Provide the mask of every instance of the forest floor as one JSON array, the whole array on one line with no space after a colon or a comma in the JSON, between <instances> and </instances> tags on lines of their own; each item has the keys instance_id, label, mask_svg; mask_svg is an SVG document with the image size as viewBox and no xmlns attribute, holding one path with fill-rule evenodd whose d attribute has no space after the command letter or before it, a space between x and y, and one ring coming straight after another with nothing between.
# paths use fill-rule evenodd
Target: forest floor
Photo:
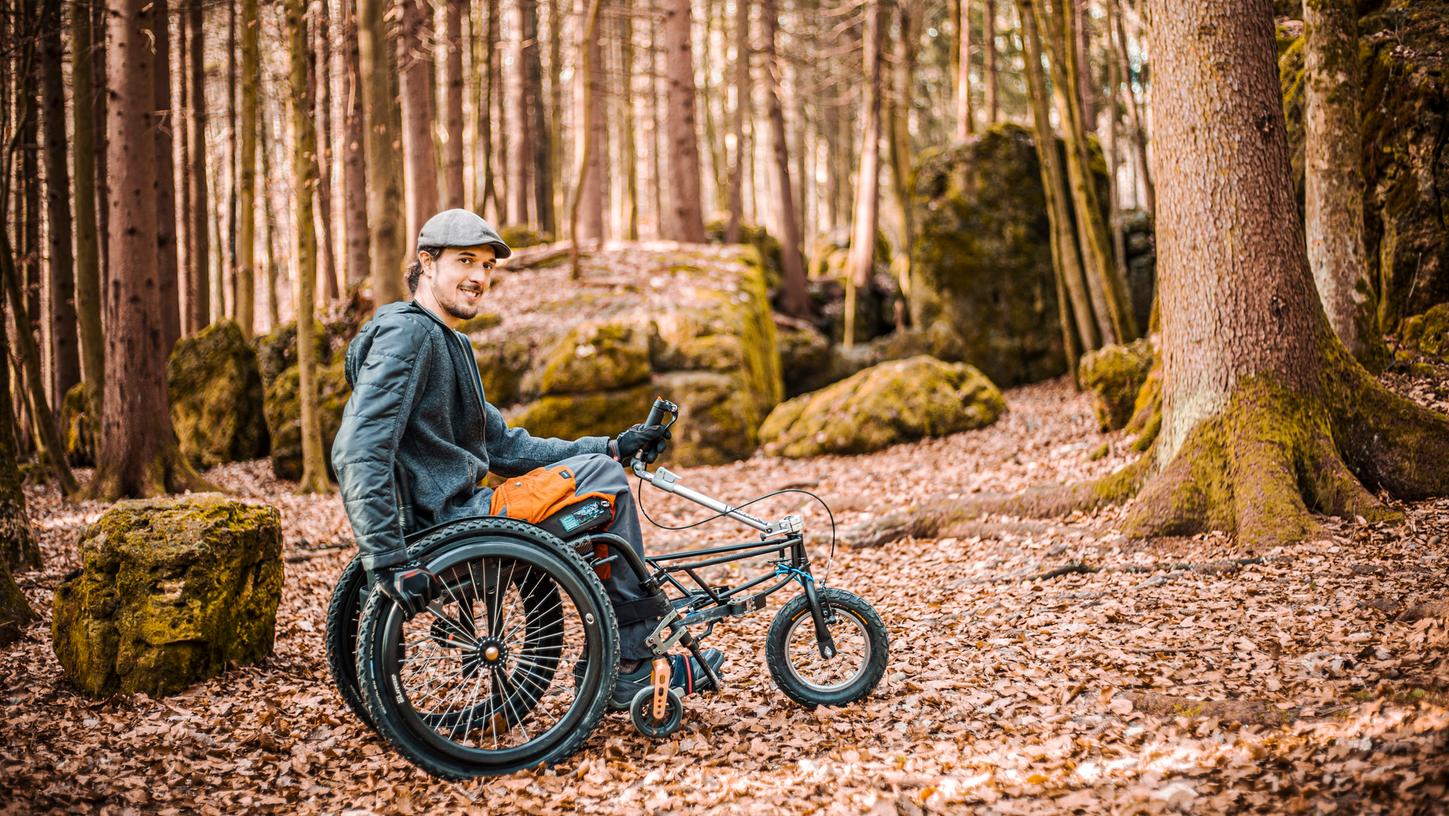
<instances>
[{"instance_id":1,"label":"forest floor","mask_svg":"<svg viewBox=\"0 0 1449 816\"><path fill-rule=\"evenodd\" d=\"M763 664L764 633L785 592L755 616L728 622L709 640L727 653L724 692L690 699L683 730L662 744L637 736L624 715L608 716L578 755L551 769L459 784L433 780L386 749L348 710L332 686L324 656L324 615L332 583L353 549L338 497L296 497L262 460L214 469L210 477L238 495L271 502L283 511L286 572L274 655L162 700L136 695L91 701L66 685L49 643L51 593L63 575L78 565L76 536L104 507L62 505L51 488L30 489L31 518L41 531L46 567L17 578L43 619L0 656L0 813L58 810L179 813L274 812L806 812L908 814L928 812L1444 812L1449 776L1449 499L1408 505L1401 526L1328 521L1313 540L1267 552L1243 553L1223 534L1137 543L1114 532L1120 509L1051 523L988 517L966 537L902 541L869 550L837 550L827 580L875 602L891 634L891 663L875 695L849 708L808 711L775 689ZM1097 433L1086 398L1059 381L1008 391L1009 412L990 429L894 447L871 456L752 461L682 471L686 483L737 501L786 485L804 486L826 498L842 525L934 493L1008 490L1105 473L1129 460L1128 439ZM645 528L650 549L683 546L734 534L717 523L678 534ZM657 519L674 525L700 516L697 508L651 490L644 507ZM760 516L802 511L810 529L829 529L819 507L786 495L756 507ZM1449 388L1405 380L1394 385L1445 410ZM1111 452L1094 459L1105 437Z\"/></svg>"}]
</instances>

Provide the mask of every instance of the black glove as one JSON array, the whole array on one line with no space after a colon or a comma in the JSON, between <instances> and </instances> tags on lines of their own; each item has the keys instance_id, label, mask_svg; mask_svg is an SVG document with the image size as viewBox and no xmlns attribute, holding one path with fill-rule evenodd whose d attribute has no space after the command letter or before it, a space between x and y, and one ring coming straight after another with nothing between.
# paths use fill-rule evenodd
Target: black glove
<instances>
[{"instance_id":1,"label":"black glove","mask_svg":"<svg viewBox=\"0 0 1449 816\"><path fill-rule=\"evenodd\" d=\"M620 462L627 462L637 454L646 462L653 462L664 450L671 435L669 429L660 424L650 425L636 424L616 437L615 444Z\"/></svg>"},{"instance_id":2,"label":"black glove","mask_svg":"<svg viewBox=\"0 0 1449 816\"><path fill-rule=\"evenodd\" d=\"M380 568L369 573L373 585L404 610L406 617L410 618L425 608L442 589L441 581L435 574L422 567L418 561L411 560L400 564Z\"/></svg>"}]
</instances>

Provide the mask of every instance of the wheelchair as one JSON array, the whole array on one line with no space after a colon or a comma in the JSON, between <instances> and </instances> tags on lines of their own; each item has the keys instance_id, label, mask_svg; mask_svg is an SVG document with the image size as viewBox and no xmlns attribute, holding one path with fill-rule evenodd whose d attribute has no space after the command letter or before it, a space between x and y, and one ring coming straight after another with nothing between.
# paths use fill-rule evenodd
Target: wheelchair
<instances>
[{"instance_id":1,"label":"wheelchair","mask_svg":"<svg viewBox=\"0 0 1449 816\"><path fill-rule=\"evenodd\" d=\"M625 540L602 529L613 519L606 503L586 498L535 524L494 515L455 520L405 535L409 554L438 576L444 588L424 611L410 618L381 592L372 592L357 556L342 571L329 604L326 642L330 671L347 706L404 757L435 777L457 780L505 774L563 760L579 750L603 718L617 679L620 621L660 619L645 642L653 654L650 685L635 695L628 713L637 732L663 740L681 727L684 715L683 696L671 686L669 652L681 646L695 657L707 676L687 680L698 691L718 690L723 683L701 656L701 644L719 621L760 610L770 595L793 583L802 590L777 612L766 638L766 662L774 683L789 697L805 707L846 705L870 695L885 672L889 645L884 623L868 601L844 590L826 587L813 576L799 514L768 523L742 510L746 505L783 492L810 493L786 488L733 507L687 487L665 468L649 471L644 457L635 457L630 469L643 481L757 530L758 540L640 557ZM726 563L766 557L764 572L734 587L710 585L699 570ZM647 595L643 601L614 605L599 577L606 569L633 569ZM648 422L677 421L679 407L660 397L651 409ZM412 506L404 492L399 506Z\"/></svg>"}]
</instances>

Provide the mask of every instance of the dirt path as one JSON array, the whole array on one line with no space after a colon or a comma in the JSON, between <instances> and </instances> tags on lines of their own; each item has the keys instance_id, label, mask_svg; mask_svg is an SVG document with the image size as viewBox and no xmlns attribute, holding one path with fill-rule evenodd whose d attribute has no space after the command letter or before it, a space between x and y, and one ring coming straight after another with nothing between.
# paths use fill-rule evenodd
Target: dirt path
<instances>
[{"instance_id":1,"label":"dirt path","mask_svg":"<svg viewBox=\"0 0 1449 816\"><path fill-rule=\"evenodd\" d=\"M1311 810L1433 812L1449 797L1449 500L1412 505L1400 527L1331 523L1318 539L1280 550L1245 555L1220 534L1140 544L1113 533L1113 512L1051 524L988 518L972 538L903 541L868 551L837 550L828 580L876 602L891 634L892 664L875 696L851 708L812 712L796 707L773 686L763 664L763 639L777 601L756 615L721 627L710 641L727 652L725 692L690 700L684 731L664 744L638 737L621 714L607 718L581 754L551 770L462 784L436 782L389 753L349 715L326 674L322 630L330 584L352 551L339 499L295 497L257 461L210 473L231 490L281 506L288 560L274 655L263 665L238 668L175 697L88 701L65 686L49 644L50 591L77 562L75 539L101 506L61 506L48 489L30 492L32 518L42 530L46 569L18 578L44 620L0 658L0 813L56 810L174 812L510 812L770 811L907 814L975 809L990 812ZM1002 490L1102 473L1128 460L1124 438L1103 458L1085 399L1058 382L1009 391L1010 413L990 429L859 456L798 461L762 460L685 471L685 482L736 501L792 483L823 495L843 523L940 491ZM682 533L645 530L652 548L729 538L719 525ZM698 509L652 492L644 504L658 521L675 524L699 517ZM756 505L761 516L801 510L812 529L829 529L822 514L797 495Z\"/></svg>"}]
</instances>

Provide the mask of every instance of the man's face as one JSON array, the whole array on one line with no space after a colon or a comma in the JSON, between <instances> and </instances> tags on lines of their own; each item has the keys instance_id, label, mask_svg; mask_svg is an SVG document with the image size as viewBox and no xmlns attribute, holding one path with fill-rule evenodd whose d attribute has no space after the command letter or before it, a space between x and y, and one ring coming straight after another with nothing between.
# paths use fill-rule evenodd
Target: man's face
<instances>
[{"instance_id":1,"label":"man's face","mask_svg":"<svg viewBox=\"0 0 1449 816\"><path fill-rule=\"evenodd\" d=\"M431 306L457 320L464 320L476 316L480 310L483 297L490 285L492 272L496 264L496 254L492 246L484 245L472 247L445 248L436 259L424 253L418 253L422 269L419 281L418 295L424 306Z\"/></svg>"}]
</instances>

